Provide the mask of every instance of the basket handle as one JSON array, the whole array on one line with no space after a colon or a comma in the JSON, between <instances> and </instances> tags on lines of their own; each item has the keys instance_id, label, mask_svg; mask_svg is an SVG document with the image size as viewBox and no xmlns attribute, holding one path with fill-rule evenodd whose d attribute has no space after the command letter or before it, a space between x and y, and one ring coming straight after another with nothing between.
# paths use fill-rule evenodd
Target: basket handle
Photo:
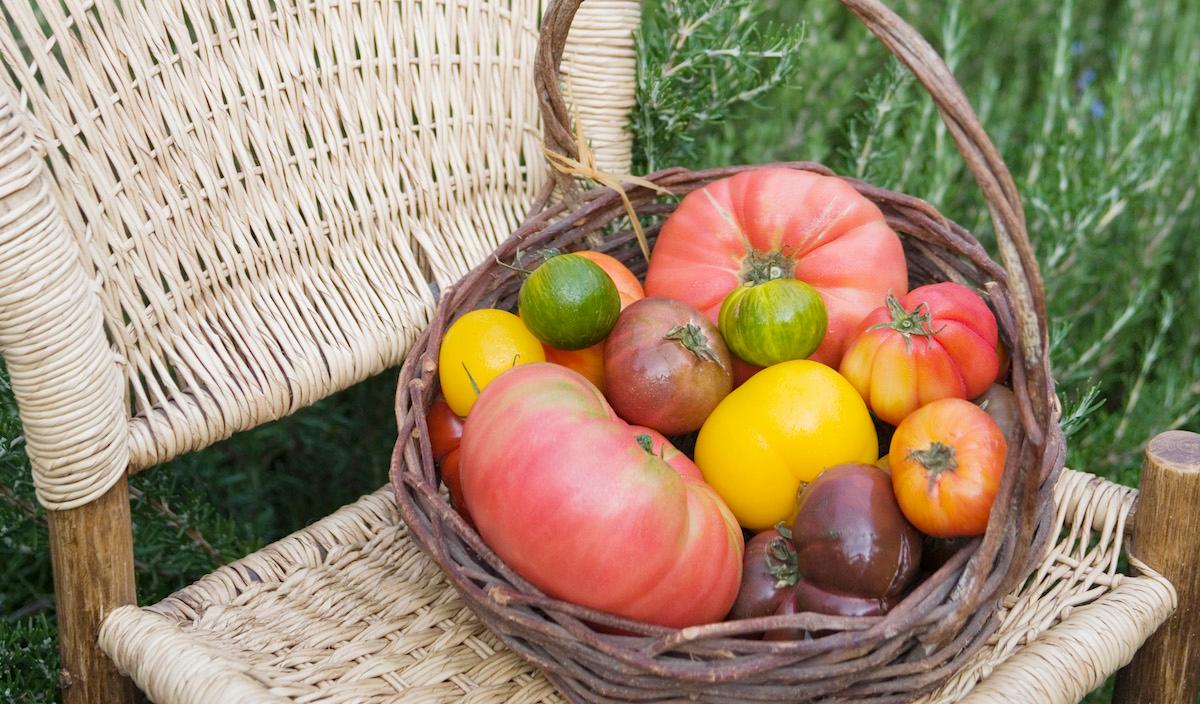
<instances>
[{"instance_id":1,"label":"basket handle","mask_svg":"<svg viewBox=\"0 0 1200 704\"><path fill-rule=\"evenodd\" d=\"M984 195L994 225L1000 256L1008 275L1007 283L1012 297L1019 340L1019 359L1027 372L1030 388L1042 392L1053 389L1049 369L1047 320L1042 277L1026 227L1023 205L1010 172L983 128L964 93L941 57L916 30L878 0L841 0L891 52L905 64L931 95L958 149ZM559 86L559 67L572 20L584 0L554 0L545 12L535 62L535 83L544 124L546 148L571 158L577 158L569 113ZM1037 418L1047 431L1055 420L1046 404L1052 393L1030 393Z\"/></svg>"}]
</instances>

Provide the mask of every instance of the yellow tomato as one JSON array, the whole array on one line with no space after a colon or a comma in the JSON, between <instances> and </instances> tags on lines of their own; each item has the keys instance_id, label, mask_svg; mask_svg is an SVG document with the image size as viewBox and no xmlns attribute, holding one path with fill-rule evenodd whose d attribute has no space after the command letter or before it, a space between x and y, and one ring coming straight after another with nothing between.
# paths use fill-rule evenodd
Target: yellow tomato
<instances>
[{"instance_id":1,"label":"yellow tomato","mask_svg":"<svg viewBox=\"0 0 1200 704\"><path fill-rule=\"evenodd\" d=\"M467 416L478 396L489 383L503 372L518 365L545 361L542 345L527 329L519 317L509 312L495 309L479 309L466 314L450 326L443 338L439 356L439 375L442 391L451 409L459 416Z\"/></svg>"},{"instance_id":2,"label":"yellow tomato","mask_svg":"<svg viewBox=\"0 0 1200 704\"><path fill-rule=\"evenodd\" d=\"M878 456L877 435L865 404L852 385L831 368L809 360L794 360L768 367L755 375L721 401L702 427L695 447L695 459L707 482L716 490L743 526L754 531L765 530L793 513L800 484L813 481L825 468L848 462L873 463Z\"/></svg>"}]
</instances>

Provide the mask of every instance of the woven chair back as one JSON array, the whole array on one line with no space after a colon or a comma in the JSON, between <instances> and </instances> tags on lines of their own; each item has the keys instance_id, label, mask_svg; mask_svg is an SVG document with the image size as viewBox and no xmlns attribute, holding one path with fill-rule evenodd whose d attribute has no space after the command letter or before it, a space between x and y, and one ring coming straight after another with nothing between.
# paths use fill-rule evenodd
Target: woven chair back
<instances>
[{"instance_id":1,"label":"woven chair back","mask_svg":"<svg viewBox=\"0 0 1200 704\"><path fill-rule=\"evenodd\" d=\"M62 399L112 397L104 413L79 413L79 425L110 425L114 403L126 428L65 429L54 400L25 418L42 503L61 509L100 495L123 466L73 468L58 460L127 438L128 469L135 472L295 410L397 363L426 323L439 293L479 262L516 227L547 178L533 69L539 24L540 0L417 0L344 2L156 0L11 1L0 15L0 96L9 153L31 149L45 167L35 196L55 211L0 225L12 239L48 222L66 232L72 248L41 247L45 258L78 259L84 276L46 279L41 303L22 301L22 313L39 320L80 302L84 313L98 296L104 334L78 343L87 368L39 360L35 340L27 354L5 347L18 395L40 382L63 385ZM593 0L573 30L564 70L603 169L627 173L631 138L620 126L633 101L636 0ZM0 285L14 288L31 269L1 268ZM90 391L79 386L81 375L97 381ZM12 188L30 185L13 175Z\"/></svg>"}]
</instances>

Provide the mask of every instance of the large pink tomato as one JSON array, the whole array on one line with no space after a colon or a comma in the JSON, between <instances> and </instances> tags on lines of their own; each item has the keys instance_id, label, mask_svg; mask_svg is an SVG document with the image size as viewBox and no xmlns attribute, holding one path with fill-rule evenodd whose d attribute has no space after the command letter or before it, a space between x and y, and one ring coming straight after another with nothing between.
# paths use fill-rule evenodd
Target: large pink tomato
<instances>
[{"instance_id":1,"label":"large pink tomato","mask_svg":"<svg viewBox=\"0 0 1200 704\"><path fill-rule=\"evenodd\" d=\"M814 287L821 295L828 313L828 332L811 359L836 367L855 327L889 292L899 296L907 291L907 268L900 240L886 223L880 209L861 195L846 180L793 169L769 168L745 172L712 183L687 195L663 226L651 257L645 284L646 295L674 298L690 303L714 321L727 294L742 282L796 277Z\"/></svg>"},{"instance_id":2,"label":"large pink tomato","mask_svg":"<svg viewBox=\"0 0 1200 704\"><path fill-rule=\"evenodd\" d=\"M744 543L737 521L691 462L654 431L627 424L616 415L599 392L579 374L556 364L529 364L506 371L483 390L466 422L461 445L462 486L482 539L515 571L555 598L645 622L680 628L721 620L732 606L740 584Z\"/></svg>"}]
</instances>

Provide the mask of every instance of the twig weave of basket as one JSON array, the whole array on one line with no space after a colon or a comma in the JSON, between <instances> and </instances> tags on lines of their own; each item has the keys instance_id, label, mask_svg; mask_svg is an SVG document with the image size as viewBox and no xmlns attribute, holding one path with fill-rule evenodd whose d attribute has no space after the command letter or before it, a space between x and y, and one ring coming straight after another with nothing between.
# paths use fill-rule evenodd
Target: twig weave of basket
<instances>
[{"instance_id":1,"label":"twig weave of basket","mask_svg":"<svg viewBox=\"0 0 1200 704\"><path fill-rule=\"evenodd\" d=\"M884 617L847 618L810 614L765 617L675 630L621 619L546 597L503 563L440 495L424 415L434 397L440 339L459 315L479 307L512 308L521 282L517 273L501 265L522 250L601 248L641 273L645 264L628 230L605 236L596 248L597 234L616 230L624 214L619 194L608 188L575 195L569 202L537 211L484 263L445 293L432 322L414 346L400 376L396 402L399 436L391 466L399 509L415 540L431 554L482 621L511 647L542 668L564 693L581 701L672 699L771 701L823 700L887 702L911 700L949 678L995 632L997 601L1032 570L1053 530L1052 490L1063 464L1064 446L1049 366L1042 286L1013 180L944 63L916 31L876 0L842 0L909 67L929 91L989 204L1004 267L992 261L979 241L922 200L851 179L850 184L879 207L903 240L913 286L947 279L979 287L996 313L1003 338L1013 350L1012 386L1020 407L1021 437L1011 444L1006 470L986 534L966 546ZM559 0L545 12L536 73L549 148L574 157L574 141L559 88L557 68L564 39L581 0ZM715 180L762 166L740 166L698 171L671 168L646 177L680 197ZM676 207L641 185L625 185L638 214L653 220L668 215ZM745 637L784 627L833 632L815 640L771 642ZM833 175L827 168L809 162L770 165Z\"/></svg>"}]
</instances>

